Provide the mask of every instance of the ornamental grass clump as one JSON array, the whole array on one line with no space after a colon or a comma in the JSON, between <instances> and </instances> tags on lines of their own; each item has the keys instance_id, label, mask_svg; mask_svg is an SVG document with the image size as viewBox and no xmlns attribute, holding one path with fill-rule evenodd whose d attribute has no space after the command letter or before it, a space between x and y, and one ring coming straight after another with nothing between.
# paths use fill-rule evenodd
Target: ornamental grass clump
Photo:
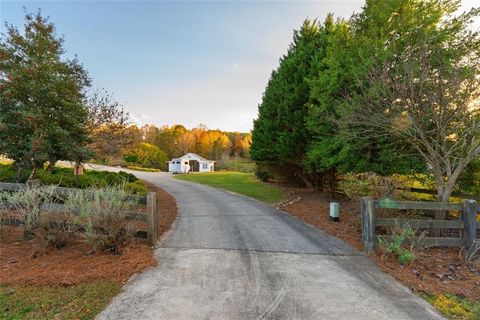
<instances>
[{"instance_id":1,"label":"ornamental grass clump","mask_svg":"<svg viewBox=\"0 0 480 320\"><path fill-rule=\"evenodd\" d=\"M3 192L0 197L12 207L18 218L22 220L24 224L24 234L27 239L33 236L39 239L46 241L47 246L59 249L65 246L71 240L75 229L71 226L74 219L72 215L64 210L60 210L55 206L60 204L64 201L64 197L57 190L56 186L34 186L12 193Z\"/></svg>"},{"instance_id":2,"label":"ornamental grass clump","mask_svg":"<svg viewBox=\"0 0 480 320\"><path fill-rule=\"evenodd\" d=\"M133 218L127 212L131 211L135 207L135 203L124 188L110 187L99 189L81 190L69 194L66 200L66 205L79 213L79 221L83 228L83 236L95 251L100 250L112 253L119 253L123 245L134 236L135 228L129 221Z\"/></svg>"}]
</instances>

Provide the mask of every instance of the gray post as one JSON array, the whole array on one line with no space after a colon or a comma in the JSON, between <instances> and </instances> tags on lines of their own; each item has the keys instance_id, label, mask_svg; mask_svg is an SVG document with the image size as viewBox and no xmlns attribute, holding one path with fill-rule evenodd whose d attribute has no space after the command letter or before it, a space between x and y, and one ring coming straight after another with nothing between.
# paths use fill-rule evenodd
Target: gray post
<instances>
[{"instance_id":1,"label":"gray post","mask_svg":"<svg viewBox=\"0 0 480 320\"><path fill-rule=\"evenodd\" d=\"M156 193L154 192L148 192L147 197L147 214L148 228L147 237L149 242L152 246L156 246L157 245L158 235L158 223L156 199Z\"/></svg>"},{"instance_id":2,"label":"gray post","mask_svg":"<svg viewBox=\"0 0 480 320\"><path fill-rule=\"evenodd\" d=\"M363 197L361 201L361 210L362 232L362 238L364 246L364 250L369 254L373 252L375 248L375 227L374 204L374 200L370 197Z\"/></svg>"},{"instance_id":3,"label":"gray post","mask_svg":"<svg viewBox=\"0 0 480 320\"><path fill-rule=\"evenodd\" d=\"M472 245L476 239L477 235L477 224L476 220L477 214L477 208L476 201L468 199L469 200L464 200L463 205L463 209L462 216L464 224L464 229L465 245L468 250Z\"/></svg>"}]
</instances>

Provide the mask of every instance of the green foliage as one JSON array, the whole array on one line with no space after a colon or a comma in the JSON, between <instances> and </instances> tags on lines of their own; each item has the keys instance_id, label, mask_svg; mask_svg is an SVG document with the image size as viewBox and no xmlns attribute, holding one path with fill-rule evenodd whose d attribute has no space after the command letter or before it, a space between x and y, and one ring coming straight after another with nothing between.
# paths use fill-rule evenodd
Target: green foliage
<instances>
[{"instance_id":1,"label":"green foliage","mask_svg":"<svg viewBox=\"0 0 480 320\"><path fill-rule=\"evenodd\" d=\"M43 184L61 186L59 187L77 188L82 189L96 187L104 187L132 182L136 182L138 179L132 174L121 171L117 173L106 171L100 171L86 170L83 176L73 176L73 168L55 168L50 172L43 169L38 170L38 179ZM24 182L24 180L17 181L17 173L12 165L0 165L0 182ZM27 179L29 171L27 169L25 179Z\"/></svg>"},{"instance_id":2,"label":"green foliage","mask_svg":"<svg viewBox=\"0 0 480 320\"><path fill-rule=\"evenodd\" d=\"M131 163L149 168L166 169L167 154L154 145L146 143L141 143L135 148L124 153L124 158L126 162Z\"/></svg>"},{"instance_id":3,"label":"green foliage","mask_svg":"<svg viewBox=\"0 0 480 320\"><path fill-rule=\"evenodd\" d=\"M320 71L311 81L311 103L310 112L306 122L315 139L308 149L306 162L311 170L326 170L334 168L341 172L361 172L370 171L385 175L425 170L425 166L410 145L381 134L375 135L366 135L364 125L350 121L350 114L356 108L362 108L357 97L368 99L381 99L368 92L367 79L376 60L382 61L391 56L389 41L383 37L389 37L390 25L388 21L402 5L408 6L414 1L369 1L361 14L355 15L348 21L341 21L331 25L327 53ZM402 16L411 12L402 12Z\"/></svg>"},{"instance_id":4,"label":"green foliage","mask_svg":"<svg viewBox=\"0 0 480 320\"><path fill-rule=\"evenodd\" d=\"M480 194L480 160L476 159L469 164L466 168L464 172L460 175L458 182L458 191L465 194L471 194L476 195Z\"/></svg>"},{"instance_id":5,"label":"green foliage","mask_svg":"<svg viewBox=\"0 0 480 320\"><path fill-rule=\"evenodd\" d=\"M248 196L264 202L273 203L281 201L284 197L284 195L281 189L259 181L255 178L254 174L249 173L227 172L214 172L210 173L198 173L186 175L177 175L176 178L182 180L200 183L227 190Z\"/></svg>"},{"instance_id":6,"label":"green foliage","mask_svg":"<svg viewBox=\"0 0 480 320\"><path fill-rule=\"evenodd\" d=\"M415 237L416 233L411 227L407 226L406 227L394 229L391 240L386 240L380 237L380 248L386 252L386 253L395 255L398 259L398 263L401 265L406 265L410 263L417 258L413 251L414 249L414 245L407 246L406 242L407 238L411 237Z\"/></svg>"},{"instance_id":7,"label":"green foliage","mask_svg":"<svg viewBox=\"0 0 480 320\"><path fill-rule=\"evenodd\" d=\"M32 319L38 320L57 319L73 320L80 319L86 320L95 318L95 316L105 308L111 299L121 291L122 285L114 282L104 281L93 281L71 286L16 286L12 288L5 286L0 286L0 310L2 311L0 318L5 320Z\"/></svg>"},{"instance_id":8,"label":"green foliage","mask_svg":"<svg viewBox=\"0 0 480 320\"><path fill-rule=\"evenodd\" d=\"M125 183L124 188L127 193L136 195L141 196L146 196L148 191L146 186L144 182L140 180L137 180L137 181Z\"/></svg>"},{"instance_id":9,"label":"green foliage","mask_svg":"<svg viewBox=\"0 0 480 320\"><path fill-rule=\"evenodd\" d=\"M295 32L293 41L286 55L281 58L279 67L273 71L264 93L254 125L251 158L257 162L276 163L275 168L294 167L290 174L294 176L302 175L312 180L329 172L374 172L382 175L424 173L431 169L437 173L436 184L440 187L452 177L446 167L461 168L478 154L480 148L475 147L478 140L478 106L467 108L467 104L478 98L478 80L480 45L479 32L469 32L470 19L478 16L479 9L460 15L458 19L452 18L460 3L453 0L439 2L435 0L422 1L406 0L384 1L367 1L361 13L353 15L349 20L335 20L329 15L323 24L306 21L300 30ZM391 133L392 129L406 133L402 138ZM446 161L438 158L439 153L451 158ZM447 152L441 151L448 147L458 148ZM421 129L426 138L422 142ZM452 83L451 87L440 84ZM421 144L432 144L428 148Z\"/></svg>"},{"instance_id":10,"label":"green foliage","mask_svg":"<svg viewBox=\"0 0 480 320\"><path fill-rule=\"evenodd\" d=\"M41 168L46 161L54 162L60 160L84 161L92 155L86 147L89 140L87 127L88 111L84 104L85 90L91 84L88 74L77 60L64 59L63 39L56 35L54 25L37 13L33 15L27 14L25 20L25 29L23 34L13 26L8 26L6 35L0 44L0 153L15 161L18 168ZM31 174L35 176L35 169Z\"/></svg>"},{"instance_id":11,"label":"green foliage","mask_svg":"<svg viewBox=\"0 0 480 320\"><path fill-rule=\"evenodd\" d=\"M403 0L399 1L369 1L361 13L351 19L352 30L351 45L343 49L354 56L351 79L355 80L353 88L341 99L350 106L340 119L347 136L360 136L371 143L380 138L410 149L424 167L428 166L434 175L440 201L447 201L458 176L469 162L480 155L479 112L477 100L480 95L479 77L480 69L480 33L471 29L472 19L480 14L480 8L459 15L460 2L455 0L439 1L433 0L423 1Z\"/></svg>"},{"instance_id":12,"label":"green foliage","mask_svg":"<svg viewBox=\"0 0 480 320\"><path fill-rule=\"evenodd\" d=\"M319 63L325 55L327 29L315 21L306 20L298 31L294 31L294 37L286 55L281 58L279 67L272 73L259 108L259 116L254 122L254 129L252 133L252 144L250 152L251 158L258 162L277 162L280 166L287 165L294 167L303 172L302 160L312 136L305 128L305 119L308 113L309 89L308 78L313 76L317 72Z\"/></svg>"}]
</instances>

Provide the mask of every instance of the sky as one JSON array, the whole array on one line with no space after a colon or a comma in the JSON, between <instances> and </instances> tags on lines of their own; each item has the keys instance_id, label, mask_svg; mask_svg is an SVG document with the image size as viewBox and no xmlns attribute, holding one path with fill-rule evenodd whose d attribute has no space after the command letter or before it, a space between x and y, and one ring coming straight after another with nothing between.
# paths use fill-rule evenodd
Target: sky
<instances>
[{"instance_id":1,"label":"sky","mask_svg":"<svg viewBox=\"0 0 480 320\"><path fill-rule=\"evenodd\" d=\"M298 29L306 17L323 19L331 11L338 17L348 18L352 13L360 11L364 0L282 1L38 1L14 1L0 0L0 31L4 32L3 21L22 27L24 17L24 6L29 13L39 9L55 24L58 34L63 35L68 58L76 55L88 71L93 80L93 87L109 91L123 104L136 124L174 125L183 123L188 129L203 123L212 129L246 132L251 130L262 95L272 70L278 66L279 58L285 53L292 38L294 29ZM465 9L479 4L479 0L462 0Z\"/></svg>"}]
</instances>

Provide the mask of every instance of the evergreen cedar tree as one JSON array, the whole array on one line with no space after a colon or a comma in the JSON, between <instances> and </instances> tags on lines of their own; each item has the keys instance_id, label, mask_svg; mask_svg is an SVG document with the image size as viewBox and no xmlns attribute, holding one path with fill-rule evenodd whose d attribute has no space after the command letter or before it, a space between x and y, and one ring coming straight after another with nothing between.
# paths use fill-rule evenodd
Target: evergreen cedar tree
<instances>
[{"instance_id":1,"label":"evergreen cedar tree","mask_svg":"<svg viewBox=\"0 0 480 320\"><path fill-rule=\"evenodd\" d=\"M89 139L87 127L88 111L85 105L85 91L90 84L90 80L82 65L75 59L63 59L63 39L56 36L54 26L39 14L26 16L25 29L23 33L13 26L7 26L7 31L0 44L0 153L14 160L19 168L33 168L31 178L35 177L36 169L42 167L45 162L61 159L76 161L83 161L92 156L88 148Z\"/></svg>"},{"instance_id":2,"label":"evergreen cedar tree","mask_svg":"<svg viewBox=\"0 0 480 320\"><path fill-rule=\"evenodd\" d=\"M251 157L261 167L266 167L271 171L279 171L291 178L298 177L313 185L321 184L323 177L328 176L333 190L336 172L363 172L370 171L385 175L396 173L430 173L439 177L436 182L439 193L442 186L442 180L449 180L448 166L440 164L437 171L435 163L457 164L459 157L469 164L467 170L477 165L479 146L478 105L472 107L470 103L479 97L479 34L469 30L471 18L480 15L477 8L455 18L454 14L460 6L460 1L368 0L360 13L347 20L335 19L329 14L323 23L306 20L299 30L294 32L293 42L270 77L262 98L252 134ZM425 128L432 142L440 136L445 138L432 147L418 142L419 128ZM442 153L442 149L449 150L463 137L472 142L469 146ZM448 115L458 114L451 126L447 117L440 116L438 109L446 110ZM426 67L422 58L430 52L437 53L429 56L432 65ZM447 138L436 130L440 121L448 134ZM427 67L429 77L425 77L421 69ZM428 148L433 148L435 156L428 156ZM442 201L450 194L438 194ZM468 154L466 147L477 146ZM422 84L416 84L414 79L422 79ZM468 119L468 129L461 125ZM460 181L469 180L460 175ZM431 117L440 119L436 124Z\"/></svg>"}]
</instances>

